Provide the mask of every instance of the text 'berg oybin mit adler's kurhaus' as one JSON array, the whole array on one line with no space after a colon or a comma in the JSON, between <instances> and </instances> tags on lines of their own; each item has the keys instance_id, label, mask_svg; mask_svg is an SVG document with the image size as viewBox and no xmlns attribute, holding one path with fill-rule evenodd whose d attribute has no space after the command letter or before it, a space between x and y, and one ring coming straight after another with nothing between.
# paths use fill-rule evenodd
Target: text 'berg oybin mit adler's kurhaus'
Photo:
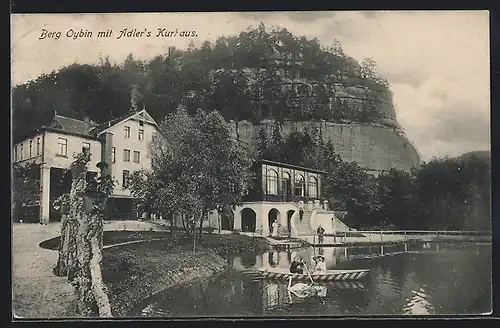
<instances>
[{"instance_id":1,"label":"text 'berg oybin mit adler's kurhaus'","mask_svg":"<svg viewBox=\"0 0 500 328\"><path fill-rule=\"evenodd\" d=\"M50 31L46 29L42 29L39 38L40 40L45 39L60 39L62 35L75 40L95 37L100 38L113 38L119 39L151 37L155 37L159 38L166 37L197 37L198 35L197 31L193 30L185 30L162 28L157 28L155 32L146 28L142 29L132 29L126 28L122 29L117 32L111 29L95 32L85 29L76 30L71 28L67 30L64 34L60 31Z\"/></svg>"}]
</instances>

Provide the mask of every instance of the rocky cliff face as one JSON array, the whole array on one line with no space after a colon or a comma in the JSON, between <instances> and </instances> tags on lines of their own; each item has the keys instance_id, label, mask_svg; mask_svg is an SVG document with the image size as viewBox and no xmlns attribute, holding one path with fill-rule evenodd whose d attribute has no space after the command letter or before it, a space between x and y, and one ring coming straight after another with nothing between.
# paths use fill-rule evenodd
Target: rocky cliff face
<instances>
[{"instance_id":1,"label":"rocky cliff face","mask_svg":"<svg viewBox=\"0 0 500 328\"><path fill-rule=\"evenodd\" d=\"M346 161L350 162L355 161L362 167L374 173L393 168L401 169L408 172L413 168L419 167L420 159L417 151L405 135L397 121L391 92L385 79L373 80L360 78L360 76L340 76L331 74L321 82L306 78L296 71L291 74L295 78L290 78L290 73L283 73L282 69L277 72L284 95L293 95L292 100L287 103L290 113L284 113L285 121L282 125L282 134L286 136L293 131L300 131L307 127L318 129L326 142L329 138L334 143L336 152ZM231 122L235 137L247 144L251 150L256 151L259 128L264 127L270 136L272 130L273 120L264 120L257 124L253 124L247 121Z\"/></svg>"},{"instance_id":2,"label":"rocky cliff face","mask_svg":"<svg viewBox=\"0 0 500 328\"><path fill-rule=\"evenodd\" d=\"M293 131L300 131L307 127L318 127L325 141L331 139L335 146L336 151L342 159L349 162L354 161L364 168L376 174L381 171L393 168L401 169L408 172L413 168L420 167L420 158L415 148L402 132L380 124L370 123L341 123L319 122L293 122L287 121L282 126L282 135L287 135ZM233 132L239 139L247 144L251 150L255 151L257 146L258 131L262 126L270 133L272 129L272 121L262 121L258 126L244 120L237 123L232 122Z\"/></svg>"}]
</instances>

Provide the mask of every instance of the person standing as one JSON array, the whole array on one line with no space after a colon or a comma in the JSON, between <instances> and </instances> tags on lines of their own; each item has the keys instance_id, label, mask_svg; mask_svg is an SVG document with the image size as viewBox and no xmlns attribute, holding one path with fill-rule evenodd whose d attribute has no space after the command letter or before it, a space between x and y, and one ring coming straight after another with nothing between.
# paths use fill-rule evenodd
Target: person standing
<instances>
[{"instance_id":1,"label":"person standing","mask_svg":"<svg viewBox=\"0 0 500 328\"><path fill-rule=\"evenodd\" d=\"M320 224L317 230L318 237L319 243L319 244L323 244L323 235L325 231L323 227Z\"/></svg>"},{"instance_id":2,"label":"person standing","mask_svg":"<svg viewBox=\"0 0 500 328\"><path fill-rule=\"evenodd\" d=\"M273 222L272 227L272 232L271 236L276 237L278 236L278 224L277 219Z\"/></svg>"},{"instance_id":3,"label":"person standing","mask_svg":"<svg viewBox=\"0 0 500 328\"><path fill-rule=\"evenodd\" d=\"M303 207L303 203L301 202L299 202L299 221L302 222L304 211Z\"/></svg>"}]
</instances>

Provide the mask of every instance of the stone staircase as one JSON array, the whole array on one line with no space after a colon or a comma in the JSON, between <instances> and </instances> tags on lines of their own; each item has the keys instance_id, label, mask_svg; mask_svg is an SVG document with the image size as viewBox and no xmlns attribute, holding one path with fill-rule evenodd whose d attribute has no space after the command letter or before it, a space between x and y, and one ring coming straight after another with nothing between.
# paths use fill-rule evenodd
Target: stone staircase
<instances>
[{"instance_id":1,"label":"stone staircase","mask_svg":"<svg viewBox=\"0 0 500 328\"><path fill-rule=\"evenodd\" d=\"M314 235L314 233L311 227L311 223L310 221L313 210L304 207L304 211L302 221L297 215L297 219L295 222L295 228L298 236L309 236Z\"/></svg>"}]
</instances>

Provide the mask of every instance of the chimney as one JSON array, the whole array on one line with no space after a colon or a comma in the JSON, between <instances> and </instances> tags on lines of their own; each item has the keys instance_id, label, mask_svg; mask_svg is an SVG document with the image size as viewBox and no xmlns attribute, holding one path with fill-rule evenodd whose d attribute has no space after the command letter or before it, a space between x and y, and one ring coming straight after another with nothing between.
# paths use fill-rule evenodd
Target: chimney
<instances>
[{"instance_id":1,"label":"chimney","mask_svg":"<svg viewBox=\"0 0 500 328\"><path fill-rule=\"evenodd\" d=\"M139 91L138 90L137 85L134 85L132 88L130 96L131 105L131 109L129 109L133 112L137 112L138 110L138 103L140 95Z\"/></svg>"},{"instance_id":2,"label":"chimney","mask_svg":"<svg viewBox=\"0 0 500 328\"><path fill-rule=\"evenodd\" d=\"M90 120L88 116L85 116L84 119L84 124L85 132L89 132L91 127L90 124Z\"/></svg>"}]
</instances>

